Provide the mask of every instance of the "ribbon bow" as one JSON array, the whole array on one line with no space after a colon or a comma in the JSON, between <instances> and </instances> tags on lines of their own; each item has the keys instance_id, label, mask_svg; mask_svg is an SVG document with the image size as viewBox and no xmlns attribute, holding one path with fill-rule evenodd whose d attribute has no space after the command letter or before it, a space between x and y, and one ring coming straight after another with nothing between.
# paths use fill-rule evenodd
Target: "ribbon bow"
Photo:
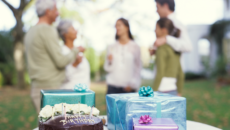
<instances>
[{"instance_id":1,"label":"ribbon bow","mask_svg":"<svg viewBox=\"0 0 230 130\"><path fill-rule=\"evenodd\" d=\"M80 84L80 83L74 86L74 91L81 92L85 92L89 90L88 86L85 84Z\"/></svg>"},{"instance_id":2,"label":"ribbon bow","mask_svg":"<svg viewBox=\"0 0 230 130\"><path fill-rule=\"evenodd\" d=\"M141 116L139 122L140 124L144 124L151 123L153 122L151 117L148 116L150 115L144 115L146 116Z\"/></svg>"},{"instance_id":3,"label":"ribbon bow","mask_svg":"<svg viewBox=\"0 0 230 130\"><path fill-rule=\"evenodd\" d=\"M139 96L142 97L154 97L154 92L153 94L154 91L153 90L150 86L146 87L144 87L144 86L140 88L139 92Z\"/></svg>"}]
</instances>

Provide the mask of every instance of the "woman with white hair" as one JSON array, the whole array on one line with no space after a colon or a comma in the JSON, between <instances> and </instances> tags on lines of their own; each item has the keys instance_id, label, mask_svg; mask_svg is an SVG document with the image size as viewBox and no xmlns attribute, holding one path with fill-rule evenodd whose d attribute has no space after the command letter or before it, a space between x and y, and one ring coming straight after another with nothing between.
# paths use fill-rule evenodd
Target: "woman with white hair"
<instances>
[{"instance_id":1,"label":"woman with white hair","mask_svg":"<svg viewBox=\"0 0 230 130\"><path fill-rule=\"evenodd\" d=\"M87 60L83 55L83 53L79 53L76 60L72 63L67 66L66 69L66 80L62 86L61 88L64 89L73 89L74 85L78 84L79 83L83 83L89 86L90 84L90 66ZM77 37L77 32L72 25L72 22L67 20L62 20L59 24L57 30L58 28L59 36L61 37L65 44L62 48L62 51L64 55L68 55L74 47L74 41Z\"/></svg>"}]
</instances>

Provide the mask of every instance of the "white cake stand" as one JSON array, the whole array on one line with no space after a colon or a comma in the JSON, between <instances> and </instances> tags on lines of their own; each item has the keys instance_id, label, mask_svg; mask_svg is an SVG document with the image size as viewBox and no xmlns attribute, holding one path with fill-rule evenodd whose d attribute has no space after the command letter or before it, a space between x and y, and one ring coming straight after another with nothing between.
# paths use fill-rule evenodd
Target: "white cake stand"
<instances>
[{"instance_id":1,"label":"white cake stand","mask_svg":"<svg viewBox=\"0 0 230 130\"><path fill-rule=\"evenodd\" d=\"M211 126L201 123L187 120L187 130L221 130L221 129L213 127L214 126ZM100 116L100 118L103 118L107 120L107 116ZM104 125L104 130L108 130L109 129L105 126ZM33 129L36 130L40 130L37 128Z\"/></svg>"}]
</instances>

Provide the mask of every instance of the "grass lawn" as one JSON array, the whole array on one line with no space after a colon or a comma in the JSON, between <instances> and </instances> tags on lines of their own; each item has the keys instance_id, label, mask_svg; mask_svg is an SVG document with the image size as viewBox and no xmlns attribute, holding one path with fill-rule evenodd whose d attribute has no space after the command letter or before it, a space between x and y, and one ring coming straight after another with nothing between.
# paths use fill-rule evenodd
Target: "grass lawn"
<instances>
[{"instance_id":1,"label":"grass lawn","mask_svg":"<svg viewBox=\"0 0 230 130\"><path fill-rule=\"evenodd\" d=\"M215 81L207 80L199 80L197 81L187 81L185 85L183 96L187 97L187 119L215 126L221 128L225 130L230 130L230 85L222 88L215 88ZM29 95L30 91L28 90L20 91L15 89L9 88L0 89L0 130L30 130L37 127L37 115L33 107L32 102ZM101 111L100 115L105 115L106 113L105 95L106 89L106 85L103 83L93 83L91 89L96 92L96 107ZM152 81L143 81L143 85L147 86L152 84Z\"/></svg>"}]
</instances>

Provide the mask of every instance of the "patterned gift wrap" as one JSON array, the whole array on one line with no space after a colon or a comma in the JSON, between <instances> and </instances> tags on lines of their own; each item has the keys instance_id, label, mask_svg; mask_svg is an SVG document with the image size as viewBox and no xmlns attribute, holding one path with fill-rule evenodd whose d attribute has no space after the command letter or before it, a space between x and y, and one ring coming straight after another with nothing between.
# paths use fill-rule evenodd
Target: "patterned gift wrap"
<instances>
[{"instance_id":1,"label":"patterned gift wrap","mask_svg":"<svg viewBox=\"0 0 230 130\"><path fill-rule=\"evenodd\" d=\"M139 118L134 118L133 121L133 130L178 130L178 126L176 124L172 119L168 118L156 118L152 119L152 123L144 124L140 124L139 122Z\"/></svg>"},{"instance_id":2,"label":"patterned gift wrap","mask_svg":"<svg viewBox=\"0 0 230 130\"><path fill-rule=\"evenodd\" d=\"M158 93L160 92L154 92L154 97L139 97L138 93L126 94L110 94L106 96L107 108L108 124L108 128L111 130L132 130L133 128L133 118L139 118L143 115L148 115L153 118L171 118L176 124L179 128L179 130L186 130L186 99L182 97L173 96L168 94Z\"/></svg>"}]
</instances>

